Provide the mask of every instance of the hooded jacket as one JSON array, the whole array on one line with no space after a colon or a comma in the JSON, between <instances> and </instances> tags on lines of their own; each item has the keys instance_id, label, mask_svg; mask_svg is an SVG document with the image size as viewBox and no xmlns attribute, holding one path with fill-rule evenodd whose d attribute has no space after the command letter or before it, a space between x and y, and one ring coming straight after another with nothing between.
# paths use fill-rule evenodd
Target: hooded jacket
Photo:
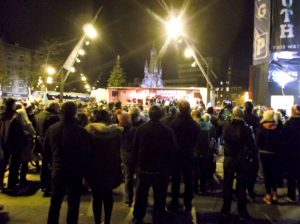
<instances>
[{"instance_id":1,"label":"hooded jacket","mask_svg":"<svg viewBox=\"0 0 300 224\"><path fill-rule=\"evenodd\" d=\"M87 181L90 185L93 190L102 191L112 190L121 184L122 179L121 166L120 150L121 142L121 132L120 128L116 125L111 125L109 126L103 123L91 123L84 128L88 131L91 145L88 153L86 177Z\"/></svg>"}]
</instances>

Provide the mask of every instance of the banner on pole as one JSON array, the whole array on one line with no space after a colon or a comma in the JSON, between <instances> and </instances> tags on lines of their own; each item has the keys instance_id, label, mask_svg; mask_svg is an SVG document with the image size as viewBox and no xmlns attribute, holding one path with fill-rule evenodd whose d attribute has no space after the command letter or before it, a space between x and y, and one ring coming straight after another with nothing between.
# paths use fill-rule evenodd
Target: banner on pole
<instances>
[{"instance_id":1,"label":"banner on pole","mask_svg":"<svg viewBox=\"0 0 300 224\"><path fill-rule=\"evenodd\" d=\"M282 51L300 51L300 0L273 0L272 9L272 30L271 47L272 45L271 52Z\"/></svg>"},{"instance_id":2,"label":"banner on pole","mask_svg":"<svg viewBox=\"0 0 300 224\"><path fill-rule=\"evenodd\" d=\"M270 16L271 4L270 0L255 0L254 26L254 33L253 54L253 65L256 65L269 62L270 50Z\"/></svg>"},{"instance_id":3,"label":"banner on pole","mask_svg":"<svg viewBox=\"0 0 300 224\"><path fill-rule=\"evenodd\" d=\"M300 94L299 82L300 62L300 0L273 0L272 9L272 24L271 47L271 51L269 73L269 82L277 83L276 88L280 89L280 87L290 94L298 97Z\"/></svg>"}]
</instances>

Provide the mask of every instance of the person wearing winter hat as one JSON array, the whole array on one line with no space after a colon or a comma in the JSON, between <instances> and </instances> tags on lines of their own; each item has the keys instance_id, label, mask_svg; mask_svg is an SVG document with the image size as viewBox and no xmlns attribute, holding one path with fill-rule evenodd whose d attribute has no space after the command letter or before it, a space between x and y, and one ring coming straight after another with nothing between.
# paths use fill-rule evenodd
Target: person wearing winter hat
<instances>
[{"instance_id":1,"label":"person wearing winter hat","mask_svg":"<svg viewBox=\"0 0 300 224\"><path fill-rule=\"evenodd\" d=\"M286 200L290 203L295 203L297 199L296 196L296 186L298 186L298 194L300 194L300 151L299 147L300 143L300 105L294 105L292 108L292 115L290 119L286 122L283 128L283 138L285 141L285 148L287 151L287 158L288 164L287 162L288 184L288 192Z\"/></svg>"},{"instance_id":2,"label":"person wearing winter hat","mask_svg":"<svg viewBox=\"0 0 300 224\"><path fill-rule=\"evenodd\" d=\"M266 191L266 194L263 199L267 204L277 203L278 199L277 198L277 192L278 172L279 156L280 134L280 130L274 118L274 110L269 110L264 112L257 140L257 145L259 149L264 175L265 179L264 179Z\"/></svg>"}]
</instances>

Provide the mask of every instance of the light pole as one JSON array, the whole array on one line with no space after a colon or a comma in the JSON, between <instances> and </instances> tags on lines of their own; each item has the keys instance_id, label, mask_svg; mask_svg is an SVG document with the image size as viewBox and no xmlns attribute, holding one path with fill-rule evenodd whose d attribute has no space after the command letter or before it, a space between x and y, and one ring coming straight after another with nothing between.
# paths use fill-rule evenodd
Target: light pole
<instances>
[{"instance_id":1,"label":"light pole","mask_svg":"<svg viewBox=\"0 0 300 224\"><path fill-rule=\"evenodd\" d=\"M206 80L208 89L207 103L211 102L209 103L214 106L215 92L214 87L210 79L209 75L211 71L208 64L193 44L189 41L184 32L183 24L184 24L181 19L182 15L181 16L177 16L171 15L169 20L165 23L167 32L168 34L168 40L174 39L176 40L180 37L182 38L184 42L187 47L187 51L186 49L185 54L187 57L192 57ZM207 65L207 70L205 70L201 63L201 62L198 57L198 54L203 62L204 60L206 67ZM215 77L216 77L214 73L213 73Z\"/></svg>"},{"instance_id":2,"label":"light pole","mask_svg":"<svg viewBox=\"0 0 300 224\"><path fill-rule=\"evenodd\" d=\"M96 30L93 25L95 22L99 14L103 7L100 7L98 11L93 19L91 23L85 24L83 27L83 34L80 39L79 41L73 49L71 53L65 62L61 70L60 91L60 102L62 103L63 101L64 85L69 75L69 74L75 70L74 65L76 61L81 61L78 58L79 55L84 56L85 52L82 48L87 40L90 44L89 40L96 38L98 34ZM67 71L65 75L63 69Z\"/></svg>"}]
</instances>

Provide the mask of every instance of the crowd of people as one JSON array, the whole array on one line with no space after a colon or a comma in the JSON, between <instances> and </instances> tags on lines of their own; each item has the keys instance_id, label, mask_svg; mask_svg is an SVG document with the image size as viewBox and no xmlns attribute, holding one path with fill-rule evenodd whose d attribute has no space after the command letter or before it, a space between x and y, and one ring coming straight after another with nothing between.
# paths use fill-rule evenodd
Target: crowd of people
<instances>
[{"instance_id":1,"label":"crowd of people","mask_svg":"<svg viewBox=\"0 0 300 224\"><path fill-rule=\"evenodd\" d=\"M297 203L296 188L300 194L300 106L296 105L291 108L290 118L271 108L255 108L251 102L247 102L242 106L233 107L230 103L224 103L219 112L212 107L207 108L201 107L191 108L189 103L184 100L167 106L155 104L146 109L141 105L126 106L119 103L73 102L69 101L62 104L52 102L46 106L31 103L19 102L11 98L4 100L1 108L0 127L0 187L4 193L16 192L22 185L26 185L29 161L33 160L33 153L40 153L42 158L40 170L40 186L46 196L52 196L48 216L48 224L59 223L60 208L65 194L68 195L67 223L72 224L78 222L82 184L91 190L93 198L93 211L95 223L101 224L102 206L104 207L104 224L110 224L113 208L113 190L123 182L125 186L124 201L129 207L133 206L133 223L142 224L146 212L149 190L152 186L154 200L153 223L164 223L166 209L175 214L180 209L180 186L183 178L184 190L183 202L185 213L191 214L193 195L207 192L213 189L216 166L216 160L222 145L224 158L223 169L223 205L219 215L225 220L229 218L233 194L237 196L239 218L243 221L250 218L247 208L247 201L256 198L255 186L258 178L263 179L266 193L263 200L266 204L278 203L277 187L283 184L283 179L287 180L287 203ZM169 183L171 187L171 202L167 205L166 200ZM4 177L8 168L7 186L4 183ZM40 165L37 160L36 167Z\"/></svg>"}]
</instances>

